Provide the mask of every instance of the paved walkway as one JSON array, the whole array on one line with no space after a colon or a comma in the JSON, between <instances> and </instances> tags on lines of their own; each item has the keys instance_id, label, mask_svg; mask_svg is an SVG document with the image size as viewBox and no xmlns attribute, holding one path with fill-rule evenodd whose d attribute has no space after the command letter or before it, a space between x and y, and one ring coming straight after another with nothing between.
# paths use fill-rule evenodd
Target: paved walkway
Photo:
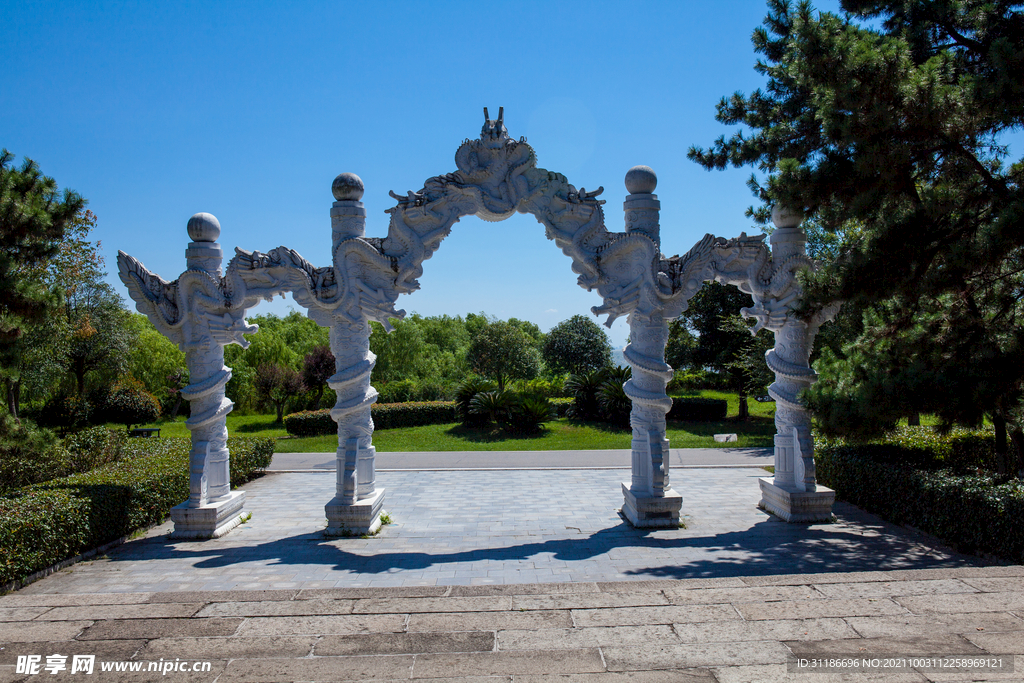
<instances>
[{"instance_id":1,"label":"paved walkway","mask_svg":"<svg viewBox=\"0 0 1024 683\"><path fill-rule=\"evenodd\" d=\"M0 599L0 680L76 680L77 674L17 674L17 656L62 654L96 655L97 680L272 681L420 680L590 683L652 681L1024 680L1024 566L998 566L954 552L848 505L836 504L836 524L789 525L757 510L759 469L750 468L675 470L672 484L684 495L685 530L640 531L626 525L617 514L626 470L391 471L378 474L393 521L376 538L323 539L323 504L334 494L332 473L275 473L246 485L251 520L220 540L172 543L166 524L94 561L80 563ZM884 656L888 654L998 656L1017 673L935 673L922 668L840 678L790 672L787 662L827 655ZM210 662L209 672L156 674L99 672L100 662L161 662Z\"/></svg>"},{"instance_id":2,"label":"paved walkway","mask_svg":"<svg viewBox=\"0 0 1024 683\"><path fill-rule=\"evenodd\" d=\"M631 451L627 449L604 450L542 451L507 451L395 452L376 453L375 464L377 471L400 470L489 469L580 469L629 468L631 464ZM699 449L670 449L671 468L752 466L761 467L774 464L773 448L703 448ZM275 453L269 471L323 471L336 469L336 453Z\"/></svg>"}]
</instances>

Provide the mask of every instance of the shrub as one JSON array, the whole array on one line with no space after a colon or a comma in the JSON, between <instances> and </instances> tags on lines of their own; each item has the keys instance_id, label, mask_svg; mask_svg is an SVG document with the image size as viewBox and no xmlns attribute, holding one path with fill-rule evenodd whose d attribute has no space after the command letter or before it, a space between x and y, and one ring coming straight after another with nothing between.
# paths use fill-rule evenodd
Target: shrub
<instances>
[{"instance_id":1,"label":"shrub","mask_svg":"<svg viewBox=\"0 0 1024 683\"><path fill-rule=\"evenodd\" d=\"M550 399L556 413L556 417L561 418L566 417L569 413L576 399L569 397L565 397L561 398L556 398Z\"/></svg>"},{"instance_id":2,"label":"shrub","mask_svg":"<svg viewBox=\"0 0 1024 683\"><path fill-rule=\"evenodd\" d=\"M407 379L383 383L376 387L378 391L378 403L396 403L412 401L418 398L418 388L415 381Z\"/></svg>"},{"instance_id":3,"label":"shrub","mask_svg":"<svg viewBox=\"0 0 1024 683\"><path fill-rule=\"evenodd\" d=\"M477 376L472 376L462 383L457 391L455 400L458 419L467 425L478 425L486 423L486 416L471 411L470 406L471 402L476 395L482 392L494 391L497 387L493 382Z\"/></svg>"},{"instance_id":4,"label":"shrub","mask_svg":"<svg viewBox=\"0 0 1024 683\"><path fill-rule=\"evenodd\" d=\"M485 418L483 422L493 422L499 424L508 424L514 408L518 405L518 398L513 392L506 390L480 391L471 400L469 406L470 413Z\"/></svg>"},{"instance_id":5,"label":"shrub","mask_svg":"<svg viewBox=\"0 0 1024 683\"><path fill-rule=\"evenodd\" d=\"M437 401L435 402L414 402L391 404L371 404L371 415L376 429L381 429L451 423L458 420L454 401ZM284 419L285 427L289 434L302 437L337 434L337 425L331 417L330 410L304 411L288 415Z\"/></svg>"},{"instance_id":6,"label":"shrub","mask_svg":"<svg viewBox=\"0 0 1024 683\"><path fill-rule=\"evenodd\" d=\"M877 444L856 444L820 439L815 452L816 473L820 482L836 490L838 496L898 524L909 524L935 535L964 552L981 552L995 554L1015 562L1024 561L1024 525L1019 524L1024 512L1024 482L1001 480L993 476L955 474L951 469L933 469L945 462L970 461L981 450L986 435L963 431L942 437L925 428L903 428Z\"/></svg>"},{"instance_id":7,"label":"shrub","mask_svg":"<svg viewBox=\"0 0 1024 683\"><path fill-rule=\"evenodd\" d=\"M568 414L573 418L581 420L598 420L601 413L598 397L601 387L607 376L606 370L597 370L586 373L571 375L565 382L565 391L574 397L574 403Z\"/></svg>"},{"instance_id":8,"label":"shrub","mask_svg":"<svg viewBox=\"0 0 1024 683\"><path fill-rule=\"evenodd\" d=\"M51 431L37 428L28 420L19 421L9 416L1 416L0 421L0 492L47 480L70 473L72 456Z\"/></svg>"},{"instance_id":9,"label":"shrub","mask_svg":"<svg viewBox=\"0 0 1024 683\"><path fill-rule=\"evenodd\" d=\"M673 398L673 405L666 417L668 420L687 421L721 421L726 419L728 406L726 399L698 398Z\"/></svg>"},{"instance_id":10,"label":"shrub","mask_svg":"<svg viewBox=\"0 0 1024 683\"><path fill-rule=\"evenodd\" d=\"M613 424L628 425L632 406L632 402L625 392L623 386L631 377L631 367L617 367L609 370L605 379L600 388L597 397L603 419Z\"/></svg>"},{"instance_id":11,"label":"shrub","mask_svg":"<svg viewBox=\"0 0 1024 683\"><path fill-rule=\"evenodd\" d=\"M125 424L128 430L134 424L145 424L155 421L161 414L160 402L151 393L147 392L141 382L129 376L120 380L111 387L110 391L102 408L97 406L103 416L103 421Z\"/></svg>"},{"instance_id":12,"label":"shrub","mask_svg":"<svg viewBox=\"0 0 1024 683\"><path fill-rule=\"evenodd\" d=\"M22 488L0 497L0 585L18 580L85 551L164 520L173 506L187 499L189 492L188 439L182 438L124 440L121 461L92 471ZM233 484L249 480L269 464L274 444L271 438L229 438L228 446L232 453L231 478Z\"/></svg>"},{"instance_id":13,"label":"shrub","mask_svg":"<svg viewBox=\"0 0 1024 683\"><path fill-rule=\"evenodd\" d=\"M413 402L394 404L372 404L371 409L371 415L376 429L385 429L457 422L456 405L455 401L431 401L429 402Z\"/></svg>"},{"instance_id":14,"label":"shrub","mask_svg":"<svg viewBox=\"0 0 1024 683\"><path fill-rule=\"evenodd\" d=\"M287 432L292 435L300 437L320 436L337 433L337 423L331 418L330 410L324 409L315 411L303 411L290 414L284 417L284 424Z\"/></svg>"},{"instance_id":15,"label":"shrub","mask_svg":"<svg viewBox=\"0 0 1024 683\"><path fill-rule=\"evenodd\" d=\"M555 410L550 400L542 396L526 396L512 407L507 425L511 431L519 433L531 433L539 431L542 424L554 418Z\"/></svg>"},{"instance_id":16,"label":"shrub","mask_svg":"<svg viewBox=\"0 0 1024 683\"><path fill-rule=\"evenodd\" d=\"M62 433L79 429L89 424L93 414L93 404L85 398L74 395L59 393L48 399L37 419L40 426L60 429Z\"/></svg>"}]
</instances>

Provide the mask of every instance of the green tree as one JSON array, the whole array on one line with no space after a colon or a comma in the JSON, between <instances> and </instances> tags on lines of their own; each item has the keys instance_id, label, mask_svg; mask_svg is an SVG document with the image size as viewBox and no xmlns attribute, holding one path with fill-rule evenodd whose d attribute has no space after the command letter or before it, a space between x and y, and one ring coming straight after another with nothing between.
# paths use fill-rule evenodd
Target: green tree
<instances>
[{"instance_id":1,"label":"green tree","mask_svg":"<svg viewBox=\"0 0 1024 683\"><path fill-rule=\"evenodd\" d=\"M764 344L770 344L771 334L766 331L759 332L760 346L750 334L749 328L739 315L740 309L754 305L751 297L734 287L715 282L705 284L689 302L688 308L679 320L670 324L670 337L666 349L666 361L674 367L697 370L710 369L726 377L728 388L739 395L739 418L746 419L749 415L748 397L752 390L756 391L764 376L754 362L755 349L760 347L760 364L764 366Z\"/></svg>"},{"instance_id":2,"label":"green tree","mask_svg":"<svg viewBox=\"0 0 1024 683\"><path fill-rule=\"evenodd\" d=\"M507 381L517 379L531 379L537 375L540 367L540 356L534 340L519 327L507 322L498 321L490 323L476 335L468 351L467 360L475 372L496 382L500 391L504 390Z\"/></svg>"},{"instance_id":3,"label":"green tree","mask_svg":"<svg viewBox=\"0 0 1024 683\"><path fill-rule=\"evenodd\" d=\"M47 316L59 303L59 292L45 277L47 263L58 253L67 226L85 207L86 201L68 188L59 194L55 180L42 174L34 161L26 158L19 169L12 166L14 155L4 148L0 153L0 362L7 390L7 405L13 416L17 417L23 358L28 349L38 349L39 335L28 345L23 338L29 326L45 321Z\"/></svg>"},{"instance_id":4,"label":"green tree","mask_svg":"<svg viewBox=\"0 0 1024 683\"><path fill-rule=\"evenodd\" d=\"M127 362L128 374L140 381L148 392L157 397L162 403L177 395L183 385L178 386L186 371L185 354L177 346L157 330L145 316L132 312L127 319L128 326L134 339L129 351Z\"/></svg>"},{"instance_id":5,"label":"green tree","mask_svg":"<svg viewBox=\"0 0 1024 683\"><path fill-rule=\"evenodd\" d=\"M392 320L394 330L388 334L379 323L371 322L370 350L378 357L372 375L372 380L376 382L385 382L406 379L412 379L420 377L422 369L424 346L423 332L415 320Z\"/></svg>"},{"instance_id":6,"label":"green tree","mask_svg":"<svg viewBox=\"0 0 1024 683\"><path fill-rule=\"evenodd\" d=\"M67 188L61 196L54 179L42 175L35 161L26 158L19 170L10 165L15 156L4 148L0 154L0 359L4 358L2 352L22 334L24 324L40 320L55 303L52 291L41 282L39 277L48 260L56 254L66 226L85 206L85 200Z\"/></svg>"},{"instance_id":7,"label":"green tree","mask_svg":"<svg viewBox=\"0 0 1024 683\"><path fill-rule=\"evenodd\" d=\"M298 372L292 368L272 363L264 363L257 367L253 383L254 389L261 400L274 406L278 423L282 422L284 409L288 400L298 394L302 388L302 382Z\"/></svg>"},{"instance_id":8,"label":"green tree","mask_svg":"<svg viewBox=\"0 0 1024 683\"><path fill-rule=\"evenodd\" d=\"M569 319L561 322L554 326L547 335L543 348L542 355L547 367L556 373L582 374L611 366L611 349L608 337L604 330L591 319L582 315L575 315Z\"/></svg>"},{"instance_id":9,"label":"green tree","mask_svg":"<svg viewBox=\"0 0 1024 683\"><path fill-rule=\"evenodd\" d=\"M807 280L807 311L836 299L864 309L862 332L821 362L822 380L811 389L811 403L825 431L842 434L861 424L877 430L897 416L934 409L947 421L977 423L986 412L1022 446L1021 397L1024 392L1024 354L1021 301L1024 290L1024 160L1009 161L1002 134L1024 126L1024 21L1017 1L842 0L843 15L814 12L809 4L771 0L765 25L754 32L754 48L765 58L754 67L768 79L767 89L724 98L718 106L718 121L748 128L705 149L691 148L690 157L707 168L752 165L763 174L749 183L763 206L748 212L765 222L771 203L800 208L828 233L841 233L856 225L855 238L842 240L836 258Z\"/></svg>"},{"instance_id":10,"label":"green tree","mask_svg":"<svg viewBox=\"0 0 1024 683\"><path fill-rule=\"evenodd\" d=\"M336 360L328 345L315 346L304 358L301 374L302 384L306 390L314 392L315 400L314 410L319 410L323 394L327 386L327 380L335 374Z\"/></svg>"},{"instance_id":11,"label":"green tree","mask_svg":"<svg viewBox=\"0 0 1024 683\"><path fill-rule=\"evenodd\" d=\"M125 370L128 363L130 350L136 341L135 332L130 323L131 314L124 308L121 297L106 282L92 280L81 283L65 303L65 315L71 334L64 361L68 373L74 378L77 396L84 396L87 374L96 371L106 371L110 377L115 377Z\"/></svg>"}]
</instances>

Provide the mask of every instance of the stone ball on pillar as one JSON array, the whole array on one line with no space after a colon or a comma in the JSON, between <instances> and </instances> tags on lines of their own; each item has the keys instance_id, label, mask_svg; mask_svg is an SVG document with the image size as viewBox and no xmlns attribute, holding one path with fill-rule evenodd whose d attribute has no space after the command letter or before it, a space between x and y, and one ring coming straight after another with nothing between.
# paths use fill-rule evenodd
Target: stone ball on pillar
<instances>
[{"instance_id":1,"label":"stone ball on pillar","mask_svg":"<svg viewBox=\"0 0 1024 683\"><path fill-rule=\"evenodd\" d=\"M345 172L338 175L334 180L332 186L332 191L334 196L337 201L357 201L361 199L364 193L364 188L363 181L354 173Z\"/></svg>"},{"instance_id":2,"label":"stone ball on pillar","mask_svg":"<svg viewBox=\"0 0 1024 683\"><path fill-rule=\"evenodd\" d=\"M772 210L771 218L774 225L779 229L788 228L797 228L803 220L803 216L802 212L796 209L777 203Z\"/></svg>"},{"instance_id":3,"label":"stone ball on pillar","mask_svg":"<svg viewBox=\"0 0 1024 683\"><path fill-rule=\"evenodd\" d=\"M190 238L195 242L216 242L221 232L221 227L217 218L213 214L202 212L194 215L189 219L187 226L187 231Z\"/></svg>"},{"instance_id":4,"label":"stone ball on pillar","mask_svg":"<svg viewBox=\"0 0 1024 683\"><path fill-rule=\"evenodd\" d=\"M649 194L653 193L657 185L657 176L653 169L645 165L638 165L630 169L625 176L625 185L629 194Z\"/></svg>"}]
</instances>

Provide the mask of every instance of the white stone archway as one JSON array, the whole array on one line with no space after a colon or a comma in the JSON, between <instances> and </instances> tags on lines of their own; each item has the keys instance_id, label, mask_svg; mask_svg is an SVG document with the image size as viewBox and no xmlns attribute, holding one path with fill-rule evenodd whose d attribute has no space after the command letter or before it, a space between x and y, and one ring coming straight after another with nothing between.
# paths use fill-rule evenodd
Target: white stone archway
<instances>
[{"instance_id":1,"label":"white stone archway","mask_svg":"<svg viewBox=\"0 0 1024 683\"><path fill-rule=\"evenodd\" d=\"M815 484L809 416L796 395L815 378L807 359L818 326L835 313L834 307L806 320L793 314L801 293L794 273L814 265L806 258L799 215L777 211L772 255L761 236L725 239L708 234L684 256L662 256L656 176L648 167L636 167L627 172L624 232L608 232L598 191L577 190L564 176L537 167L535 154L525 140L508 136L502 112L492 121L484 110L485 122L478 139L464 141L455 154L457 171L428 179L421 190L397 196L386 238L366 237L362 181L350 172L337 176L332 187L332 264L318 268L283 245L266 253L238 249L222 276L219 222L208 214L196 214L189 222L188 270L173 282L164 281L122 251L118 257L120 275L140 311L185 351L193 382L182 393L193 402L190 499L173 510L176 536L211 537L228 531L240 516L244 493L229 491L226 416L232 405L223 395L231 371L222 364L225 343L248 344L242 335L256 330L244 321L245 311L260 301L289 291L315 322L328 328L337 371L328 383L338 394L332 414L338 425L336 497L325 505L329 535L372 532L378 527L385 491L376 486L370 407L378 395L369 382L375 358L369 349L370 321L379 321L390 331L389 319L406 315L395 307L398 296L418 290L422 266L462 216L475 215L489 221L502 221L517 212L532 214L571 261L579 285L604 299L592 312L613 319L628 315L631 341L624 353L633 375L623 388L632 401L632 477L623 486L623 514L637 527L677 527L682 499L672 488L665 417L672 404L665 390L673 370L663 361L669 321L680 315L704 281L715 279L752 294L756 305L742 312L776 333L776 345L766 358L777 379L769 391L778 400L775 480L761 479L762 506L794 522L828 518L834 493Z\"/></svg>"}]
</instances>

